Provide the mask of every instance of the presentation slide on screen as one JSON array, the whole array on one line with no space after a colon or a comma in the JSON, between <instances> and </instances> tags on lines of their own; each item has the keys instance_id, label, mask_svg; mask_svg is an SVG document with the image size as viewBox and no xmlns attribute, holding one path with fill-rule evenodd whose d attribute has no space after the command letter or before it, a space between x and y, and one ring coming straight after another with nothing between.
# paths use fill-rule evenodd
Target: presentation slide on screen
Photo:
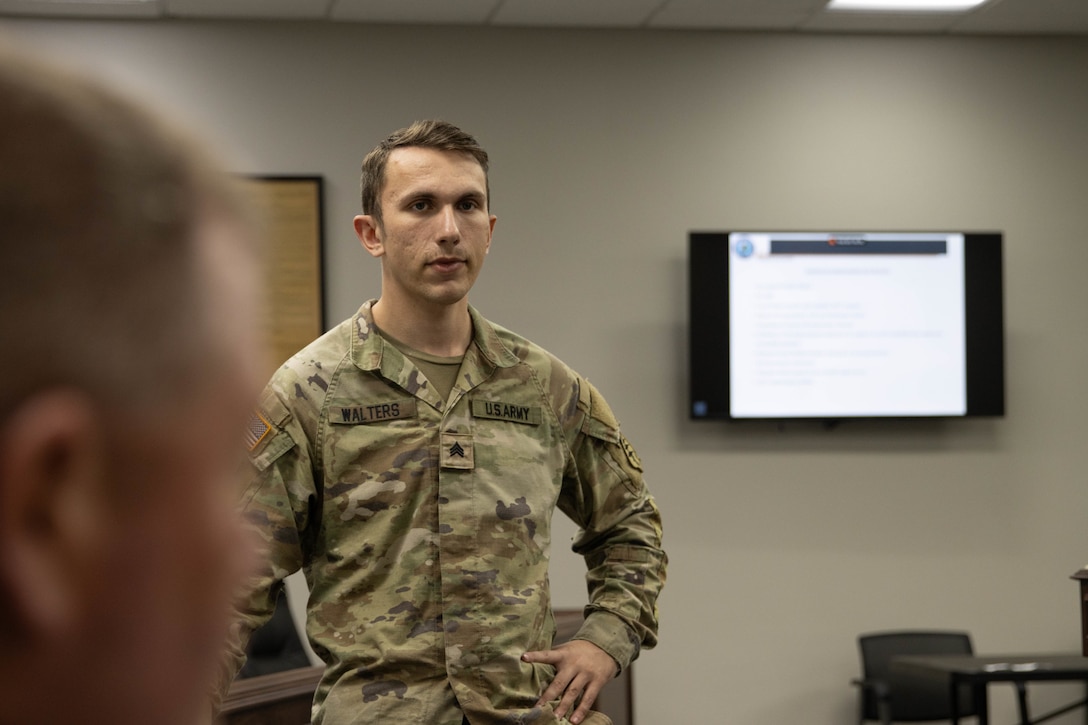
<instances>
[{"instance_id":1,"label":"presentation slide on screen","mask_svg":"<svg viewBox=\"0 0 1088 725\"><path fill-rule=\"evenodd\" d=\"M730 399L732 417L810 417L963 415L966 411L964 287L964 239L962 234L864 234L732 233L729 240Z\"/></svg>"}]
</instances>

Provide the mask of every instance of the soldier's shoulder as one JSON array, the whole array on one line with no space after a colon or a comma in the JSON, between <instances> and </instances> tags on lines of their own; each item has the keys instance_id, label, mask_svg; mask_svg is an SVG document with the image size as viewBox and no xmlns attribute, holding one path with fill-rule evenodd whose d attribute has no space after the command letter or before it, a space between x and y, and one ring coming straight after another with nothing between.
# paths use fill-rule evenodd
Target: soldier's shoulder
<instances>
[{"instance_id":1,"label":"soldier's shoulder","mask_svg":"<svg viewBox=\"0 0 1088 725\"><path fill-rule=\"evenodd\" d=\"M506 348L522 363L531 367L540 374L550 378L557 378L570 383L576 383L582 377L555 354L526 337L507 328L491 323L496 335Z\"/></svg>"},{"instance_id":2,"label":"soldier's shoulder","mask_svg":"<svg viewBox=\"0 0 1088 725\"><path fill-rule=\"evenodd\" d=\"M350 335L351 321L347 320L320 336L287 359L275 372L272 377L272 383L277 386L292 385L300 380L305 380L317 374L329 374L340 366L350 355Z\"/></svg>"}]
</instances>

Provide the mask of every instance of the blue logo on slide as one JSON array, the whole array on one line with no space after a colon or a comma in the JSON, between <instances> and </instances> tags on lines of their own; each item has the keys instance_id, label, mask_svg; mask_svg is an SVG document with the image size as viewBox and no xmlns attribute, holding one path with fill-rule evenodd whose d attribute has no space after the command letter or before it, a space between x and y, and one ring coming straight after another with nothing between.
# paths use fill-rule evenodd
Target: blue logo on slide
<instances>
[{"instance_id":1,"label":"blue logo on slide","mask_svg":"<svg viewBox=\"0 0 1088 725\"><path fill-rule=\"evenodd\" d=\"M750 240L742 237L735 242L734 249L735 253L742 258L748 258L754 253L754 246Z\"/></svg>"}]
</instances>

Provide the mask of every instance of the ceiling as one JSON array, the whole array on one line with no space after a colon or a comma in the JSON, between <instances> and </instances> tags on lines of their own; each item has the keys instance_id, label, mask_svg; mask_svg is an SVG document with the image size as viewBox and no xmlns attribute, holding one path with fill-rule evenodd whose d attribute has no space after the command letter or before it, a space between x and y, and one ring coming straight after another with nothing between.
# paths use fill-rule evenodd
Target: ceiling
<instances>
[{"instance_id":1,"label":"ceiling","mask_svg":"<svg viewBox=\"0 0 1088 725\"><path fill-rule=\"evenodd\" d=\"M968 13L886 14L825 11L827 0L0 0L0 16L28 16L77 18L202 19L306 19L333 22L353 22L524 27L613 28L811 32L997 34L1016 35L1057 34L1088 35L1088 0L991 0Z\"/></svg>"}]
</instances>

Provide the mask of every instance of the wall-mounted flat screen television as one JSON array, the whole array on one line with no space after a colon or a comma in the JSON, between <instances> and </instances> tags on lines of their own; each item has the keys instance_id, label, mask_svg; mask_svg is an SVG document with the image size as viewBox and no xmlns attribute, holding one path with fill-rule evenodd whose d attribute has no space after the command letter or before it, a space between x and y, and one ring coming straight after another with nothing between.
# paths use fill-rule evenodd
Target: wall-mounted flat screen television
<instances>
[{"instance_id":1,"label":"wall-mounted flat screen television","mask_svg":"<svg viewBox=\"0 0 1088 725\"><path fill-rule=\"evenodd\" d=\"M854 418L944 418L1005 415L1003 288L1003 235L998 232L744 232L692 232L689 236L689 334L690 416L694 419L807 419L833 421Z\"/></svg>"}]
</instances>

